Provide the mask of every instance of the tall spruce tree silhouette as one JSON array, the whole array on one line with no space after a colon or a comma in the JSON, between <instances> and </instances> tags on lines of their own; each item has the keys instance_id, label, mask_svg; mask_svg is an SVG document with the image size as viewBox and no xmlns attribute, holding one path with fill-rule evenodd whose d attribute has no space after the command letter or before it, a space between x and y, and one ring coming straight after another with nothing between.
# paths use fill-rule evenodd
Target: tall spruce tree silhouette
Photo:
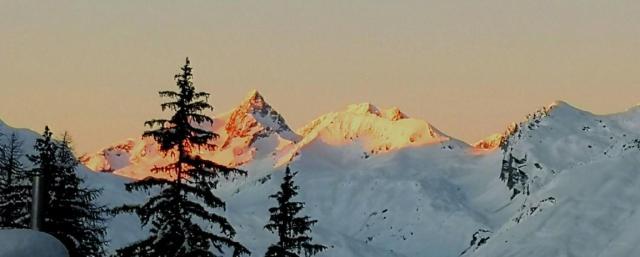
<instances>
[{"instance_id":1,"label":"tall spruce tree silhouette","mask_svg":"<svg viewBox=\"0 0 640 257\"><path fill-rule=\"evenodd\" d=\"M291 173L290 168L287 167L285 173L284 180L281 186L281 190L275 194L269 197L278 200L278 206L269 209L270 214L270 221L264 228L279 236L279 241L268 248L265 257L299 257L301 253L308 257L316 254L325 250L325 246L311 243L312 238L306 234L311 231L311 226L317 223L317 220L311 220L309 216L297 217L298 213L303 209L304 203L291 201L298 193L299 187L295 185L293 179L298 173Z\"/></svg>"},{"instance_id":2,"label":"tall spruce tree silhouette","mask_svg":"<svg viewBox=\"0 0 640 257\"><path fill-rule=\"evenodd\" d=\"M175 76L178 91L160 91L159 96L172 99L160 105L163 111L167 110L174 111L170 119L155 119L144 123L153 129L144 132L143 137L151 137L159 144L161 152L175 159L173 163L160 167L155 167L150 171L169 175L172 179L149 177L126 185L126 190L147 191L154 187L160 188L160 192L141 205L126 205L115 209L115 212L135 213L145 226L151 226L149 237L117 251L117 256L130 257L218 257L223 255L225 250L233 249L233 257L251 253L243 246L232 239L236 232L230 223L224 217L212 212L215 209L225 209L225 202L212 193L221 177L227 178L231 175L247 173L241 170L229 168L201 158L193 151L199 149L212 149L216 147L209 142L219 135L193 125L214 122L202 112L214 109L208 103L209 93L197 92L192 82L192 70L188 57L185 64L181 68L181 72ZM195 218L210 226L202 227L194 221Z\"/></svg>"}]
</instances>

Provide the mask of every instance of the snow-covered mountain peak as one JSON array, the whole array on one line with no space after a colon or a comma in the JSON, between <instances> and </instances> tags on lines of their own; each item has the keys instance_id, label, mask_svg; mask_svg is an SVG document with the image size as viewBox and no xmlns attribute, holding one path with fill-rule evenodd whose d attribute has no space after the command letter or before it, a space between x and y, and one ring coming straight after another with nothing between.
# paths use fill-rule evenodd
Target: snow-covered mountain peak
<instances>
[{"instance_id":1,"label":"snow-covered mountain peak","mask_svg":"<svg viewBox=\"0 0 640 257\"><path fill-rule=\"evenodd\" d=\"M397 108L392 108L382 111L374 105L369 103L348 105L344 110L326 114L314 120L298 131L303 137L301 143L297 145L295 151L299 151L306 146L318 142L332 146L358 145L366 155L382 153L413 146L418 146L449 141L450 138L425 121L410 118Z\"/></svg>"},{"instance_id":2,"label":"snow-covered mountain peak","mask_svg":"<svg viewBox=\"0 0 640 257\"><path fill-rule=\"evenodd\" d=\"M261 109L266 107L270 107L269 105L265 103L264 97L255 89L249 92L240 106L246 106L247 108L256 109Z\"/></svg>"},{"instance_id":3,"label":"snow-covered mountain peak","mask_svg":"<svg viewBox=\"0 0 640 257\"><path fill-rule=\"evenodd\" d=\"M556 107L565 107L574 108L569 103L563 100L556 100L554 101L547 106L551 108L558 106Z\"/></svg>"},{"instance_id":4,"label":"snow-covered mountain peak","mask_svg":"<svg viewBox=\"0 0 640 257\"><path fill-rule=\"evenodd\" d=\"M374 105L370 103L364 102L366 103L352 104L347 106L347 108L346 112L353 113L351 114L366 115L370 115L381 116L381 113L379 109Z\"/></svg>"},{"instance_id":5,"label":"snow-covered mountain peak","mask_svg":"<svg viewBox=\"0 0 640 257\"><path fill-rule=\"evenodd\" d=\"M260 114L262 116L274 113L277 114L275 118L281 117L265 100L263 96L256 90L251 90L240 104L236 108L229 112L229 115L237 117L240 116L244 116ZM223 114L222 116L227 116Z\"/></svg>"},{"instance_id":6,"label":"snow-covered mountain peak","mask_svg":"<svg viewBox=\"0 0 640 257\"><path fill-rule=\"evenodd\" d=\"M385 118L389 120L394 121L409 118L406 114L401 111L398 107L392 107L388 109L382 109L370 103L366 102L364 103L354 104L348 105L345 112L358 115L373 115L379 117Z\"/></svg>"},{"instance_id":7,"label":"snow-covered mountain peak","mask_svg":"<svg viewBox=\"0 0 640 257\"><path fill-rule=\"evenodd\" d=\"M579 109L564 101L560 100L556 100L550 104L545 106L526 116L526 118L522 121L509 124L504 132L493 134L473 144L474 148L482 150L490 150L498 148L504 140L518 133L523 128L530 130L540 126L543 119L548 116L553 115L555 120L566 123L573 123L585 118L593 114Z\"/></svg>"},{"instance_id":8,"label":"snow-covered mountain peak","mask_svg":"<svg viewBox=\"0 0 640 257\"><path fill-rule=\"evenodd\" d=\"M579 115L592 114L588 112L580 109L572 105L567 102L561 100L557 100L545 107L538 111L543 111L549 113L553 113L556 115L575 115L577 114Z\"/></svg>"},{"instance_id":9,"label":"snow-covered mountain peak","mask_svg":"<svg viewBox=\"0 0 640 257\"><path fill-rule=\"evenodd\" d=\"M263 96L256 90L252 90L241 104L235 109L228 114L228 118L225 124L225 130L230 137L244 137L252 134L257 137L252 139L253 142L259 137L267 137L273 133L277 133L282 137L290 141L296 141L301 138L293 132L287 124L284 118L266 102Z\"/></svg>"},{"instance_id":10,"label":"snow-covered mountain peak","mask_svg":"<svg viewBox=\"0 0 640 257\"><path fill-rule=\"evenodd\" d=\"M473 144L474 148L484 150L490 150L494 149L499 148L501 143L504 139L506 137L505 133L495 133L486 138L479 141Z\"/></svg>"},{"instance_id":11,"label":"snow-covered mountain peak","mask_svg":"<svg viewBox=\"0 0 640 257\"><path fill-rule=\"evenodd\" d=\"M254 89L247 96L236 108L229 112L215 117L212 126L206 125L202 129L207 129L219 135L212 143L219 147L214 151L202 150L198 153L201 157L209 159L228 166L240 166L253 160L263 158L275 152L281 146L291 144L299 141L301 137L291 130L282 116L267 103L262 95ZM138 138L125 140L107 147L94 154L83 156L82 162L93 170L114 172L121 175L136 178L142 178L149 175L149 169L157 165L165 164L171 159L158 151L157 143L149 138L144 139Z\"/></svg>"},{"instance_id":12,"label":"snow-covered mountain peak","mask_svg":"<svg viewBox=\"0 0 640 257\"><path fill-rule=\"evenodd\" d=\"M388 109L383 112L384 117L392 121L395 121L409 118L410 117L403 112L397 107L393 107Z\"/></svg>"},{"instance_id":13,"label":"snow-covered mountain peak","mask_svg":"<svg viewBox=\"0 0 640 257\"><path fill-rule=\"evenodd\" d=\"M393 121L409 118L409 116L404 113L397 107L392 107L388 109L384 109L378 108L376 105L366 102L362 103L348 105L344 112L357 115L371 115L384 118Z\"/></svg>"}]
</instances>

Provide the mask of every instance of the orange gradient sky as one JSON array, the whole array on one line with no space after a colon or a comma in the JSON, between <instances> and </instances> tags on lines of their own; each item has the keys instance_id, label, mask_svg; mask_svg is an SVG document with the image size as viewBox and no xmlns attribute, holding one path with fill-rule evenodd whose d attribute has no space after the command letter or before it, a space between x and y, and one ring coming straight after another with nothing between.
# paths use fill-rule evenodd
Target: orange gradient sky
<instances>
[{"instance_id":1,"label":"orange gradient sky","mask_svg":"<svg viewBox=\"0 0 640 257\"><path fill-rule=\"evenodd\" d=\"M349 103L371 102L383 108L397 105L410 116L426 120L449 135L471 142L503 130L510 123L557 99L597 113L624 111L640 101L640 1L563 0L511 1L494 0L472 1L389 1L385 0L257 1L65 1L0 0L0 118L11 125L40 131L48 123L57 133L67 129L74 136L78 152L91 152L124 138L140 136L144 120L161 116L156 90L174 88L172 77L187 55L193 60L196 88L212 93L212 102L218 113L233 109L254 87L296 128L324 113L341 109Z\"/></svg>"}]
</instances>

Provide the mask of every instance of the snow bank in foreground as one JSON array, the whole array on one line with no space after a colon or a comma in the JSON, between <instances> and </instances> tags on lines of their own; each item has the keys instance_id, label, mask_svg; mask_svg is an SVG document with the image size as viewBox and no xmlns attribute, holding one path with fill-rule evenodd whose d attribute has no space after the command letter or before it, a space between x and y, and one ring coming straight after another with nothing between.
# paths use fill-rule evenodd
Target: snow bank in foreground
<instances>
[{"instance_id":1,"label":"snow bank in foreground","mask_svg":"<svg viewBox=\"0 0 640 257\"><path fill-rule=\"evenodd\" d=\"M0 230L0 257L68 257L67 251L63 244L51 235L44 233L31 230L21 229L13 229L9 230Z\"/></svg>"}]
</instances>

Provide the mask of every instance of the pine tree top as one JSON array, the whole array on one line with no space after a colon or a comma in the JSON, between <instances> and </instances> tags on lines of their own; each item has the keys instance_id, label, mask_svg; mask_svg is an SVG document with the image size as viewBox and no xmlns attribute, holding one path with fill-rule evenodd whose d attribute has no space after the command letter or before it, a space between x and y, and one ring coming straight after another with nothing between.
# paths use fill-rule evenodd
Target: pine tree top
<instances>
[{"instance_id":1,"label":"pine tree top","mask_svg":"<svg viewBox=\"0 0 640 257\"><path fill-rule=\"evenodd\" d=\"M218 137L215 133L194 126L191 124L214 123L211 118L202 113L207 110L213 110L213 108L208 102L209 93L203 92L197 92L191 80L193 77L189 59L187 57L185 65L181 67L182 72L174 76L179 91L159 91L161 97L170 99L169 101L161 104L162 111L170 110L174 112L170 119L156 119L145 122L145 125L151 128L160 127L153 130L145 131L142 137L152 137L160 144L161 150L166 152L178 148L183 147L187 150L193 147L212 149L216 146L208 142Z\"/></svg>"},{"instance_id":2,"label":"pine tree top","mask_svg":"<svg viewBox=\"0 0 640 257\"><path fill-rule=\"evenodd\" d=\"M57 149L57 145L53 142L52 135L53 135L48 126L45 126L45 129L41 137L37 139L34 148L37 154L31 155L27 155L28 159L36 165L41 165L46 166L40 168L50 168L50 166L55 157L55 153Z\"/></svg>"}]
</instances>

